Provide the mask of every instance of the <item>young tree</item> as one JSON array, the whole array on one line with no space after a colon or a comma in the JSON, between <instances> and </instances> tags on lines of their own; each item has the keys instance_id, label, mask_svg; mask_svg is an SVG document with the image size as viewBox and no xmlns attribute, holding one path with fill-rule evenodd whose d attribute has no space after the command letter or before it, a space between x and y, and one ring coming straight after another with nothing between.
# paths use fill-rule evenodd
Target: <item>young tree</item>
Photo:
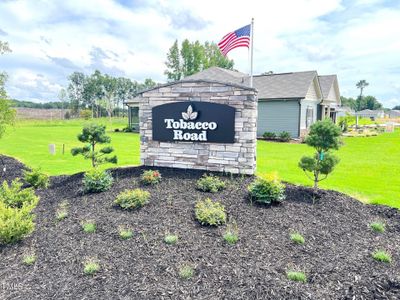
<instances>
[{"instance_id":1,"label":"young tree","mask_svg":"<svg viewBox=\"0 0 400 300\"><path fill-rule=\"evenodd\" d=\"M330 152L330 150L337 150L341 145L341 129L337 126L329 119L326 119L322 121L318 121L312 125L311 124L309 135L305 138L305 143L317 150L313 156L303 156L299 162L299 166L305 173L307 177L314 181L314 189L318 188L318 182L327 178L329 174L333 171L334 167L338 164L339 160L335 155ZM306 172L311 172L311 176ZM324 177L320 178L322 174Z\"/></svg>"},{"instance_id":2,"label":"young tree","mask_svg":"<svg viewBox=\"0 0 400 300\"><path fill-rule=\"evenodd\" d=\"M172 45L167 54L167 60L165 63L168 69L164 72L167 76L168 80L175 81L177 81L181 79L181 75L180 56L179 49L177 40L176 39L173 45Z\"/></svg>"},{"instance_id":3,"label":"young tree","mask_svg":"<svg viewBox=\"0 0 400 300\"><path fill-rule=\"evenodd\" d=\"M79 72L74 72L68 78L70 82L67 89L69 99L70 99L71 106L72 112L75 115L79 115L79 111L83 101L84 91L84 86L86 78L86 77L83 73Z\"/></svg>"},{"instance_id":4,"label":"young tree","mask_svg":"<svg viewBox=\"0 0 400 300\"><path fill-rule=\"evenodd\" d=\"M117 164L117 156L110 157L106 156L114 151L113 147L108 146L100 149L101 150L96 150L96 145L99 144L111 143L111 138L105 134L105 126L95 124L91 124L84 127L82 131L78 136L78 140L84 143L90 143L82 147L78 147L71 149L71 155L75 156L79 154L83 155L85 159L90 159L93 167L97 166L104 163L110 163Z\"/></svg>"}]
</instances>

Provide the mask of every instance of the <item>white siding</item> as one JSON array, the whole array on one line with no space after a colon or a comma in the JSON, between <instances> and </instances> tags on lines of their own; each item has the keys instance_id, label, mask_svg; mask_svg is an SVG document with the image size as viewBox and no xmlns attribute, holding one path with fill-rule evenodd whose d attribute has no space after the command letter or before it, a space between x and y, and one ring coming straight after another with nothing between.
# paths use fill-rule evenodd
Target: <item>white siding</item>
<instances>
[{"instance_id":1,"label":"white siding","mask_svg":"<svg viewBox=\"0 0 400 300\"><path fill-rule=\"evenodd\" d=\"M313 109L313 118L312 123L315 123L317 119L317 108L319 101L302 100L301 103L300 129L307 129L306 122L306 116L307 108L309 107Z\"/></svg>"}]
</instances>

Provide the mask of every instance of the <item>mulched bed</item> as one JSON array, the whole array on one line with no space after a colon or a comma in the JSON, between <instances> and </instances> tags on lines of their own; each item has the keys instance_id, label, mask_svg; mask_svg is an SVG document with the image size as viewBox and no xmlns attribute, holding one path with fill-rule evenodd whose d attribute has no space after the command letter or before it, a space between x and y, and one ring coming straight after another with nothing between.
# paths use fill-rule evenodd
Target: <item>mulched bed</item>
<instances>
[{"instance_id":1,"label":"mulched bed","mask_svg":"<svg viewBox=\"0 0 400 300\"><path fill-rule=\"evenodd\" d=\"M111 190L100 194L84 195L81 190L82 175L52 177L50 189L37 191L41 199L36 211L37 227L34 233L20 243L0 248L0 299L292 299L400 299L400 211L388 207L365 205L349 197L334 191L319 191L316 196L311 189L287 185L287 199L282 205L267 207L250 204L246 199L246 186L252 181L251 177L223 177L229 186L218 194L201 193L195 189L195 182L203 172L159 168L163 177L162 183L153 187L143 187L151 193L150 203L137 211L122 211L111 204L121 190L140 186L138 179L144 167L113 169L116 182ZM230 220L235 220L241 233L237 245L229 246L222 239L224 228L201 227L195 220L193 209L195 201L206 197L221 201L226 207ZM101 271L93 276L83 275L83 261L93 256L101 263ZM382 247L393 255L392 264L378 263L371 258L371 252ZM308 277L307 283L291 282L286 277L286 270L295 268L304 271ZM70 203L69 218L59 222L54 219L57 207L64 199ZM184 263L195 266L195 276L189 280L179 279L178 270ZM134 230L134 237L128 240L121 240L118 235L118 225L130 225ZM387 223L387 230L380 235L371 231L367 224L377 219ZM88 219L95 220L98 228L94 234L84 234L81 228L81 222ZM23 254L34 249L38 259L33 266L22 265ZM306 238L305 245L296 245L289 240L291 231L300 231ZM22 165L7 158L9 174L20 176ZM178 234L179 240L176 245L167 245L162 241L167 232ZM312 206L312 197L317 197L318 203Z\"/></svg>"}]
</instances>

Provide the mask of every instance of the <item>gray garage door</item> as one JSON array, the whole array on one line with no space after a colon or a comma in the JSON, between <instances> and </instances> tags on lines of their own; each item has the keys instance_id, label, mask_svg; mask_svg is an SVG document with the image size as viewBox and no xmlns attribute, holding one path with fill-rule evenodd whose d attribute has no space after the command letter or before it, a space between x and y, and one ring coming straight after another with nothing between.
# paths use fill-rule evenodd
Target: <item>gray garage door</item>
<instances>
[{"instance_id":1,"label":"gray garage door","mask_svg":"<svg viewBox=\"0 0 400 300\"><path fill-rule=\"evenodd\" d=\"M258 104L258 110L257 135L260 136L266 131L271 132L278 134L282 132L282 131L286 131L290 133L292 137L298 137L299 133L299 102L294 100L288 101L277 100L279 101L268 101L264 102L260 101Z\"/></svg>"}]
</instances>

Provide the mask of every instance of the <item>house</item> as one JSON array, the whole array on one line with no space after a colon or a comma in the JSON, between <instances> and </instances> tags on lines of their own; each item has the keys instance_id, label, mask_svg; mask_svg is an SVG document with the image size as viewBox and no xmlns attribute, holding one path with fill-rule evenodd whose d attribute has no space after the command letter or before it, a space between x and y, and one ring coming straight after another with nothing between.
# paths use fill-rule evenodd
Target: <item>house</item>
<instances>
[{"instance_id":1,"label":"house","mask_svg":"<svg viewBox=\"0 0 400 300\"><path fill-rule=\"evenodd\" d=\"M390 110L388 113L389 118L393 119L398 118L400 118L400 110Z\"/></svg>"},{"instance_id":2,"label":"house","mask_svg":"<svg viewBox=\"0 0 400 300\"><path fill-rule=\"evenodd\" d=\"M253 85L258 91L258 106L257 135L261 136L266 132L273 132L277 134L287 130L293 138L298 138L305 135L310 127L316 120L320 120L328 117L336 122L336 111L340 104L340 95L338 83L336 75L318 76L317 71L306 71L304 72L297 72L273 74L257 75L253 77ZM201 79L240 84L249 85L249 75L235 71L213 67L184 78L184 80L191 79Z\"/></svg>"},{"instance_id":3,"label":"house","mask_svg":"<svg viewBox=\"0 0 400 300\"><path fill-rule=\"evenodd\" d=\"M384 118L385 116L385 112L382 110L377 110L363 109L365 110L357 111L355 114L355 116L363 118L370 118L371 120L375 120L378 118Z\"/></svg>"}]
</instances>

